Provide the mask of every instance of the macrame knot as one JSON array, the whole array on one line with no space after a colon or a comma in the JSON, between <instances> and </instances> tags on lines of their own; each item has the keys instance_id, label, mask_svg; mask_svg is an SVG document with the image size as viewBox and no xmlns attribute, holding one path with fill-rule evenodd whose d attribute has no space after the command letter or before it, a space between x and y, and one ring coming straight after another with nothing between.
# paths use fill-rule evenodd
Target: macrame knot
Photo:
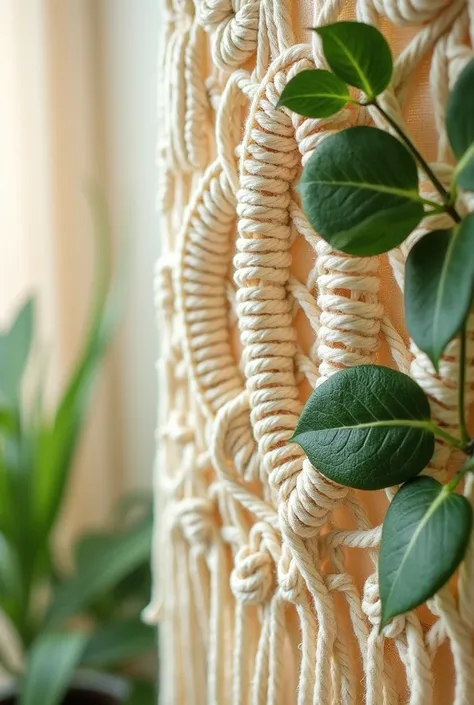
<instances>
[{"instance_id":1,"label":"macrame knot","mask_svg":"<svg viewBox=\"0 0 474 705\"><path fill-rule=\"evenodd\" d=\"M235 414L232 417L226 431L224 442L227 455L233 458L234 466L237 474L247 481L251 482L260 479L260 460L249 420L249 414L248 409L240 413L238 407Z\"/></svg>"},{"instance_id":2,"label":"macrame knot","mask_svg":"<svg viewBox=\"0 0 474 705\"><path fill-rule=\"evenodd\" d=\"M194 429L188 425L184 414L176 411L170 414L168 425L165 426L164 430L166 433L166 437L180 445L185 445L192 442L195 436ZM181 365L182 361L179 361L174 369L178 369Z\"/></svg>"},{"instance_id":3,"label":"macrame knot","mask_svg":"<svg viewBox=\"0 0 474 705\"><path fill-rule=\"evenodd\" d=\"M231 576L231 588L235 597L242 602L250 604L261 604L265 602L275 583L275 563L279 560L281 550L279 538L272 527L264 521L260 521L253 526L250 532L248 544L241 547L235 556L235 566Z\"/></svg>"},{"instance_id":4,"label":"macrame knot","mask_svg":"<svg viewBox=\"0 0 474 705\"><path fill-rule=\"evenodd\" d=\"M381 602L379 592L378 579L376 574L371 574L367 579L364 586L364 591L362 605L362 610L367 616L370 622L373 626L378 627L381 619ZM403 615L394 618L383 630L383 635L387 638L395 639L404 631L406 619Z\"/></svg>"},{"instance_id":5,"label":"macrame knot","mask_svg":"<svg viewBox=\"0 0 474 705\"><path fill-rule=\"evenodd\" d=\"M189 545L195 548L200 552L206 552L215 538L218 530L216 519L216 509L214 504L211 500L204 498L185 498L175 503L172 510L172 524L174 529L180 532Z\"/></svg>"},{"instance_id":6,"label":"macrame knot","mask_svg":"<svg viewBox=\"0 0 474 705\"><path fill-rule=\"evenodd\" d=\"M170 258L161 257L157 262L155 269L155 300L156 304L164 314L169 315L173 312L174 296L172 275L174 264L173 260Z\"/></svg>"},{"instance_id":7,"label":"macrame knot","mask_svg":"<svg viewBox=\"0 0 474 705\"><path fill-rule=\"evenodd\" d=\"M290 495L288 505L288 519L293 531L300 536L309 537L315 535L320 528L326 524L332 511L337 508L347 495L348 488L335 484L317 471L308 459L304 459L301 471L296 479L296 486Z\"/></svg>"},{"instance_id":8,"label":"macrame knot","mask_svg":"<svg viewBox=\"0 0 474 705\"><path fill-rule=\"evenodd\" d=\"M198 21L212 36L212 59L218 67L226 71L237 69L245 63L256 50L258 34L258 27L260 0L244 0L236 11L233 3L228 0L201 0L197 5L197 13Z\"/></svg>"},{"instance_id":9,"label":"macrame knot","mask_svg":"<svg viewBox=\"0 0 474 705\"><path fill-rule=\"evenodd\" d=\"M299 604L306 599L305 586L304 579L291 555L290 551L287 545L283 544L281 556L277 564L279 590L282 599L293 604Z\"/></svg>"},{"instance_id":10,"label":"macrame knot","mask_svg":"<svg viewBox=\"0 0 474 705\"><path fill-rule=\"evenodd\" d=\"M217 26L213 36L212 51L212 57L217 66L226 71L234 70L245 64L255 51L257 43L260 0L246 0L236 14L232 14Z\"/></svg>"},{"instance_id":11,"label":"macrame knot","mask_svg":"<svg viewBox=\"0 0 474 705\"><path fill-rule=\"evenodd\" d=\"M231 589L236 599L243 603L252 604L261 604L265 602L272 587L274 580L274 569L272 557L266 550L256 550L248 545L244 545L237 553L235 557L235 566L232 572L230 580Z\"/></svg>"},{"instance_id":12,"label":"macrame knot","mask_svg":"<svg viewBox=\"0 0 474 705\"><path fill-rule=\"evenodd\" d=\"M196 3L197 17L200 24L208 31L214 28L229 17L232 13L232 5L230 0L197 0Z\"/></svg>"},{"instance_id":13,"label":"macrame knot","mask_svg":"<svg viewBox=\"0 0 474 705\"><path fill-rule=\"evenodd\" d=\"M444 9L450 4L451 0L374 0L374 6L378 12L386 17L395 24L402 26L407 26L418 25L429 21L433 19Z\"/></svg>"}]
</instances>

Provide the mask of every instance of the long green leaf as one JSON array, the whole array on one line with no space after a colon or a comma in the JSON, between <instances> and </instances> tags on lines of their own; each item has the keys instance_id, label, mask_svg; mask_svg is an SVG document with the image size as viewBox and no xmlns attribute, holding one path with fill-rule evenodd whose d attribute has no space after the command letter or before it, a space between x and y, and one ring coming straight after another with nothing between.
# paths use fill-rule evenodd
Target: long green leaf
<instances>
[{"instance_id":1,"label":"long green leaf","mask_svg":"<svg viewBox=\"0 0 474 705\"><path fill-rule=\"evenodd\" d=\"M86 606L99 596L105 593L149 558L151 549L152 521L148 520L117 537L114 541L107 544L99 542L95 552L88 548L88 559L76 576L60 585L54 595L51 606L46 618L47 626L58 624Z\"/></svg>"},{"instance_id":2,"label":"long green leaf","mask_svg":"<svg viewBox=\"0 0 474 705\"><path fill-rule=\"evenodd\" d=\"M18 404L21 384L29 355L34 331L34 302L31 297L22 306L8 331L0 335L0 394L6 402L15 406Z\"/></svg>"},{"instance_id":3,"label":"long green leaf","mask_svg":"<svg viewBox=\"0 0 474 705\"><path fill-rule=\"evenodd\" d=\"M71 468L73 458L81 432L98 368L117 325L120 308L120 292L122 281L119 276L113 287L109 286L109 273L108 228L106 216L98 207L96 213L97 257L95 302L93 308L86 345L77 363L75 370L57 409L53 424L42 429L38 443L37 464L35 471L35 517L40 531L47 532L52 525L57 515Z\"/></svg>"},{"instance_id":4,"label":"long green leaf","mask_svg":"<svg viewBox=\"0 0 474 705\"><path fill-rule=\"evenodd\" d=\"M329 71L317 69L302 71L290 80L283 91L278 105L286 107L299 114L307 117L320 118L331 116L341 110L350 100L349 90L346 84Z\"/></svg>"},{"instance_id":5,"label":"long green leaf","mask_svg":"<svg viewBox=\"0 0 474 705\"><path fill-rule=\"evenodd\" d=\"M25 675L21 685L21 692L19 705L60 705L67 690L74 672L80 660L87 641L87 635L79 633L63 633L57 634L47 633L38 638L31 650L27 664Z\"/></svg>"},{"instance_id":6,"label":"long green leaf","mask_svg":"<svg viewBox=\"0 0 474 705\"><path fill-rule=\"evenodd\" d=\"M304 169L299 187L304 211L315 231L336 249L359 256L377 255L398 246L411 232L423 217L424 211L418 192L418 177L416 163L405 147L391 135L375 128L361 126L347 129L327 137L311 156Z\"/></svg>"},{"instance_id":7,"label":"long green leaf","mask_svg":"<svg viewBox=\"0 0 474 705\"><path fill-rule=\"evenodd\" d=\"M398 491L389 507L383 526L379 562L379 581L382 610L381 629L392 617L418 607L431 597L447 582L462 560L468 544L472 527L472 507L463 496L451 493L443 485L428 477L420 477L406 484Z\"/></svg>"},{"instance_id":8,"label":"long green leaf","mask_svg":"<svg viewBox=\"0 0 474 705\"><path fill-rule=\"evenodd\" d=\"M363 90L370 101L385 90L389 83L392 75L392 57L389 46L381 33L373 26L363 23L347 21L318 27L313 30L322 37L323 48L326 60L333 72L343 81Z\"/></svg>"},{"instance_id":9,"label":"long green leaf","mask_svg":"<svg viewBox=\"0 0 474 705\"><path fill-rule=\"evenodd\" d=\"M132 685L132 690L124 705L156 705L157 700L156 689L152 683L136 681Z\"/></svg>"},{"instance_id":10,"label":"long green leaf","mask_svg":"<svg viewBox=\"0 0 474 705\"><path fill-rule=\"evenodd\" d=\"M83 655L82 662L87 665L111 667L133 658L144 653L153 651L156 647L156 633L154 629L142 622L139 618L115 621L103 625L91 636Z\"/></svg>"},{"instance_id":11,"label":"long green leaf","mask_svg":"<svg viewBox=\"0 0 474 705\"><path fill-rule=\"evenodd\" d=\"M335 374L313 393L306 404L299 420L292 440L302 447L311 462L322 474L340 484L358 489L375 490L398 484L412 478L424 469L432 456L434 448L434 436L431 430L429 403L422 389L408 376L385 367L367 365L347 369Z\"/></svg>"},{"instance_id":12,"label":"long green leaf","mask_svg":"<svg viewBox=\"0 0 474 705\"><path fill-rule=\"evenodd\" d=\"M417 346L429 356L436 370L438 371L439 359L447 345L458 333L469 312L472 302L474 290L474 214L470 214L455 229L431 232L418 241L410 252L406 263L405 312L407 329Z\"/></svg>"},{"instance_id":13,"label":"long green leaf","mask_svg":"<svg viewBox=\"0 0 474 705\"><path fill-rule=\"evenodd\" d=\"M455 180L460 187L471 191L474 190L474 122L473 118L474 110L474 60L471 60L460 75L449 97L446 112L446 126L450 143L458 162L455 172Z\"/></svg>"}]
</instances>

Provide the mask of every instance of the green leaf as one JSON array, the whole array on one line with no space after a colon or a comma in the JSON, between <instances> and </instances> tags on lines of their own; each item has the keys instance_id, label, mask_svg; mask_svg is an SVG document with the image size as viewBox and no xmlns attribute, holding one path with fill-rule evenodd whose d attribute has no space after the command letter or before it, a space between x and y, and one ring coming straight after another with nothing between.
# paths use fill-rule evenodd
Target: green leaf
<instances>
[{"instance_id":1,"label":"green leaf","mask_svg":"<svg viewBox=\"0 0 474 705\"><path fill-rule=\"evenodd\" d=\"M113 666L147 652L153 651L157 646L156 632L153 628L143 623L139 618L117 621L104 624L91 636L82 658L82 663L95 666Z\"/></svg>"},{"instance_id":2,"label":"green leaf","mask_svg":"<svg viewBox=\"0 0 474 705\"><path fill-rule=\"evenodd\" d=\"M425 214L418 192L418 177L416 163L405 147L395 138L386 132L375 128L360 126L347 129L327 137L311 156L304 169L299 187L304 211L315 231L336 249L359 256L377 255L398 246L418 224Z\"/></svg>"},{"instance_id":3,"label":"green leaf","mask_svg":"<svg viewBox=\"0 0 474 705\"><path fill-rule=\"evenodd\" d=\"M302 447L312 464L326 477L342 485L367 490L381 489L401 483L413 477L426 467L434 451L434 436L431 429L429 403L422 389L408 376L385 367L370 364L346 369L332 376L313 392L305 406L292 439Z\"/></svg>"},{"instance_id":4,"label":"green leaf","mask_svg":"<svg viewBox=\"0 0 474 705\"><path fill-rule=\"evenodd\" d=\"M74 672L81 658L87 639L87 635L79 633L68 633L54 634L50 633L41 635L31 649L28 660L25 675L21 685L20 705L60 705L67 690Z\"/></svg>"},{"instance_id":5,"label":"green leaf","mask_svg":"<svg viewBox=\"0 0 474 705\"><path fill-rule=\"evenodd\" d=\"M455 173L455 180L460 187L469 190L474 190L474 122L473 118L474 112L474 60L471 60L460 75L449 97L446 112L446 126L449 140L453 151L458 161Z\"/></svg>"},{"instance_id":6,"label":"green leaf","mask_svg":"<svg viewBox=\"0 0 474 705\"><path fill-rule=\"evenodd\" d=\"M431 597L447 582L463 559L469 540L472 524L472 508L465 497L450 492L438 482L428 477L421 477L406 484L398 491L389 507L383 525L379 561L379 584L382 607L381 629L393 617L415 608Z\"/></svg>"},{"instance_id":7,"label":"green leaf","mask_svg":"<svg viewBox=\"0 0 474 705\"><path fill-rule=\"evenodd\" d=\"M282 93L278 105L286 107L299 114L307 117L316 118L328 117L340 111L350 99L349 89L346 84L329 71L317 69L302 71L289 81Z\"/></svg>"},{"instance_id":8,"label":"green leaf","mask_svg":"<svg viewBox=\"0 0 474 705\"><path fill-rule=\"evenodd\" d=\"M124 705L156 705L157 699L155 686L151 683L143 681L137 681L132 684L132 690Z\"/></svg>"},{"instance_id":9,"label":"green leaf","mask_svg":"<svg viewBox=\"0 0 474 705\"><path fill-rule=\"evenodd\" d=\"M12 598L16 598L22 592L21 575L16 547L11 544L1 532L0 534L0 604L7 602Z\"/></svg>"},{"instance_id":10,"label":"green leaf","mask_svg":"<svg viewBox=\"0 0 474 705\"><path fill-rule=\"evenodd\" d=\"M370 101L385 90L391 80L393 65L391 51L383 35L374 27L367 24L347 21L314 28L322 39L323 48L326 60L333 72L343 81L362 90Z\"/></svg>"},{"instance_id":11,"label":"green leaf","mask_svg":"<svg viewBox=\"0 0 474 705\"><path fill-rule=\"evenodd\" d=\"M416 243L410 252L406 265L405 302L405 311L407 330L417 346L427 354L437 371L440 357L449 342L456 336L463 324L470 310L474 291L474 214L470 214L454 230L442 230L429 233Z\"/></svg>"},{"instance_id":12,"label":"green leaf","mask_svg":"<svg viewBox=\"0 0 474 705\"><path fill-rule=\"evenodd\" d=\"M53 596L53 600L46 618L47 625L57 624L85 607L100 595L104 594L149 558L151 549L152 520L149 519L108 541L98 541L95 552L90 544L87 550L87 560L79 569L76 576L60 585Z\"/></svg>"},{"instance_id":13,"label":"green leaf","mask_svg":"<svg viewBox=\"0 0 474 705\"><path fill-rule=\"evenodd\" d=\"M95 300L89 326L89 330L85 346L78 360L73 374L60 402L52 424L40 429L34 478L35 518L40 531L47 532L51 527L57 515L71 469L74 455L80 437L94 384L100 364L117 326L121 304L121 292L123 280L119 275L111 286L109 282L109 258L108 227L106 215L98 206L95 212L97 224L95 229L97 245L97 256Z\"/></svg>"},{"instance_id":14,"label":"green leaf","mask_svg":"<svg viewBox=\"0 0 474 705\"><path fill-rule=\"evenodd\" d=\"M30 298L25 303L20 310L8 331L0 336L0 393L9 404L17 405L23 376L30 351L34 328L34 301Z\"/></svg>"}]
</instances>

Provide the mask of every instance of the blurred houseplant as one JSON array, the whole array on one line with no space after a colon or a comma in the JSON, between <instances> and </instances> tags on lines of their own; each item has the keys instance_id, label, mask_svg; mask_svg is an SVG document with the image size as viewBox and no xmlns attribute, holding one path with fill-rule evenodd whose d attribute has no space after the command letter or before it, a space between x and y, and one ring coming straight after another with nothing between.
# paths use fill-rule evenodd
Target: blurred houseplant
<instances>
[{"instance_id":1,"label":"blurred houseplant","mask_svg":"<svg viewBox=\"0 0 474 705\"><path fill-rule=\"evenodd\" d=\"M139 620L149 589L149 559L151 540L151 502L134 499L122 503L121 517L109 531L90 533L80 538L74 551L74 574L65 576L58 567L52 544L52 538L60 512L96 374L117 323L122 275L111 284L106 218L96 209L97 259L94 303L85 345L56 408L49 414L43 410L41 381L28 401L24 382L34 331L34 303L31 299L22 307L9 329L0 336L0 665L13 676L13 688L0 693L0 703L17 703L21 705L52 705L80 703L111 705L124 702L142 705L154 703L152 684L113 676L98 676L98 672L133 673L133 659L154 651L154 632Z\"/></svg>"}]
</instances>

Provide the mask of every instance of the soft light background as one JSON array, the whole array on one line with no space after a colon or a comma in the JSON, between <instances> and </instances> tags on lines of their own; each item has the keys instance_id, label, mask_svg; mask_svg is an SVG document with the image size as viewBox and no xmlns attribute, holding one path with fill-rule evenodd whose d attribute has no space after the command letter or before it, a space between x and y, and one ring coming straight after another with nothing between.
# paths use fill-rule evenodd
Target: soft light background
<instances>
[{"instance_id":1,"label":"soft light background","mask_svg":"<svg viewBox=\"0 0 474 705\"><path fill-rule=\"evenodd\" d=\"M132 232L133 254L126 318L121 333L103 371L78 461L60 534L60 541L66 547L73 533L104 520L116 498L129 489L150 486L153 460L156 399L155 366L157 340L152 291L153 269L158 250L157 217L155 208L156 60L159 21L157 0L0 0L0 322L2 326L27 293L36 292L39 298L40 334L49 351L49 386L53 398L71 367L83 336L85 316L90 299L93 262L90 210L84 193L90 184L98 184L105 194L113 224L113 237L118 240L124 228Z\"/></svg>"}]
</instances>

